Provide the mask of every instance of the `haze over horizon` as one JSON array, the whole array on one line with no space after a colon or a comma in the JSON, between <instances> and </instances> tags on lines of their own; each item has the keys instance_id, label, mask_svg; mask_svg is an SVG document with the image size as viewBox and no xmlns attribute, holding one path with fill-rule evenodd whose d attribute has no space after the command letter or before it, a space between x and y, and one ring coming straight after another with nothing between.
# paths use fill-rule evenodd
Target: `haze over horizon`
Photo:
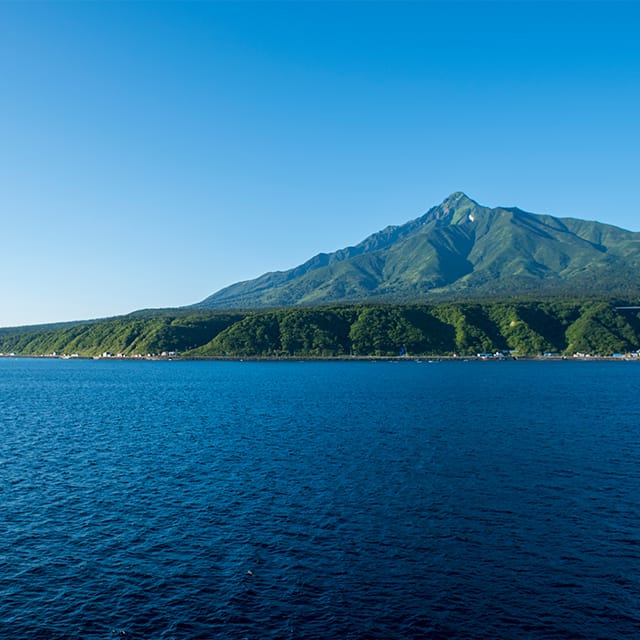
<instances>
[{"instance_id":1,"label":"haze over horizon","mask_svg":"<svg viewBox=\"0 0 640 640\"><path fill-rule=\"evenodd\" d=\"M486 206L516 206L530 212L588 219L639 231L637 166L640 143L640 47L635 30L640 18L640 5L633 2L513 2L99 3L0 3L0 68L5 79L0 111L0 199L4 233L0 264L4 273L0 327L112 316L147 307L173 307L195 303L224 286L271 271L289 269L316 254L353 245L382 228L416 218L457 190Z\"/></svg>"}]
</instances>

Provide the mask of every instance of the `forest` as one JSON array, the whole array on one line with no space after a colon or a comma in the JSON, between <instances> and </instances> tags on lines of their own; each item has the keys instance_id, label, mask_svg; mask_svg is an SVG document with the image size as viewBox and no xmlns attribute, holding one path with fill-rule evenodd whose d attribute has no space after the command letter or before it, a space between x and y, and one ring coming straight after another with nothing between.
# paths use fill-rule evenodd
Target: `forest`
<instances>
[{"instance_id":1,"label":"forest","mask_svg":"<svg viewBox=\"0 0 640 640\"><path fill-rule=\"evenodd\" d=\"M35 356L59 355L93 357L105 354L127 356L171 356L188 358L243 357L285 358L289 357L464 356L498 352L514 356L591 354L598 357L640 350L640 309L600 300L509 301L420 304L365 304L286 308L262 311L200 311L184 309L139 312L125 316L87 322L0 329L0 353Z\"/></svg>"}]
</instances>

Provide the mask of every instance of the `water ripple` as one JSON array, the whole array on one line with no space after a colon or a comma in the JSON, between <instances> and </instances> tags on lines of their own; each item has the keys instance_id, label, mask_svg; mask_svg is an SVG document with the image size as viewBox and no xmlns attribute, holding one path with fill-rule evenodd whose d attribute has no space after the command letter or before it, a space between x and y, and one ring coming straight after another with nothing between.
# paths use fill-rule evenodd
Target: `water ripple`
<instances>
[{"instance_id":1,"label":"water ripple","mask_svg":"<svg viewBox=\"0 0 640 640\"><path fill-rule=\"evenodd\" d=\"M355 363L128 363L0 360L0 526L0 638L284 638L621 639L640 637L638 565L640 560L640 421L630 402L639 388L640 370L611 363L569 363L557 368L533 363L402 365Z\"/></svg>"}]
</instances>

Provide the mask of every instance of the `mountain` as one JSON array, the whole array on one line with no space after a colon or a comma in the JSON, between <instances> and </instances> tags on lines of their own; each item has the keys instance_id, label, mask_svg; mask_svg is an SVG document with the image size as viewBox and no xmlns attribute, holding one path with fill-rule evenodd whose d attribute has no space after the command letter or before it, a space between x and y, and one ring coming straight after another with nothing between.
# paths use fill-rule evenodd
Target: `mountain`
<instances>
[{"instance_id":1,"label":"mountain","mask_svg":"<svg viewBox=\"0 0 640 640\"><path fill-rule=\"evenodd\" d=\"M264 310L230 311L170 309L145 311L108 319L85 322L0 329L0 355L90 357L112 354L116 357L209 357L220 358L359 357L411 355L416 356L447 355L471 356L481 353L510 352L522 356L535 356L550 353L567 356L579 353L606 356L625 354L636 361L640 356L640 306L594 299L580 300L560 299L541 301L511 299L499 301L402 304L343 304Z\"/></svg>"},{"instance_id":2,"label":"mountain","mask_svg":"<svg viewBox=\"0 0 640 640\"><path fill-rule=\"evenodd\" d=\"M533 295L574 295L599 294L626 296L640 292L640 234L597 222L529 213L517 208L487 208L457 191L421 217L399 226L389 226L358 244L329 254L321 253L299 266L286 271L267 273L253 280L236 283L217 292L193 307L203 309L280 307L345 302L400 302Z\"/></svg>"}]
</instances>

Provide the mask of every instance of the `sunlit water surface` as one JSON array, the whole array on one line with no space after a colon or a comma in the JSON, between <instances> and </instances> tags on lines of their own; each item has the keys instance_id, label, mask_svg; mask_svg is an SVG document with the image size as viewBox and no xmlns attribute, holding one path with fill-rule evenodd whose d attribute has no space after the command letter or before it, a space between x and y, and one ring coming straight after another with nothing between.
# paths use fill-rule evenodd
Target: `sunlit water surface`
<instances>
[{"instance_id":1,"label":"sunlit water surface","mask_svg":"<svg viewBox=\"0 0 640 640\"><path fill-rule=\"evenodd\" d=\"M2 359L0 369L0 638L257 638L381 638L519 638L640 639L640 363L411 363L98 362Z\"/></svg>"}]
</instances>

